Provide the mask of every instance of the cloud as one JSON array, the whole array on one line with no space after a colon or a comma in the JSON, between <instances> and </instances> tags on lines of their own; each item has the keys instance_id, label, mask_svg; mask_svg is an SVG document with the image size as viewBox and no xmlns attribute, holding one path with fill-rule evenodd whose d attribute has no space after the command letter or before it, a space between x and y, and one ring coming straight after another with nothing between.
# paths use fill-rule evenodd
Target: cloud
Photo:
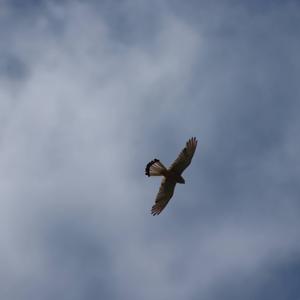
<instances>
[{"instance_id":1,"label":"cloud","mask_svg":"<svg viewBox=\"0 0 300 300\"><path fill-rule=\"evenodd\" d=\"M234 289L238 298L239 290L234 282L234 278L250 278L254 290L259 290L267 271L298 257L299 243L297 232L299 225L298 153L299 143L296 137L299 127L297 114L299 89L295 79L300 69L295 49L299 46L292 5L277 7L261 15L250 13L248 7L227 6L211 21L214 9L203 2L200 23L186 18L184 7L156 3L148 15L146 2L136 6L134 1L126 1L117 7L109 3L40 2L34 11L22 17L15 6L6 4L5 22L12 24L6 37L8 51L3 52L1 67L1 132L0 179L2 202L0 216L3 223L1 233L3 245L1 252L1 296L6 299L75 299L94 298L169 299L218 298L219 292ZM187 185L176 188L176 195L164 213L158 218L150 217L149 212L160 182L142 177L144 165L155 156L167 164L172 162L188 137L195 135L199 138L199 146L192 165L185 174Z\"/></svg>"}]
</instances>

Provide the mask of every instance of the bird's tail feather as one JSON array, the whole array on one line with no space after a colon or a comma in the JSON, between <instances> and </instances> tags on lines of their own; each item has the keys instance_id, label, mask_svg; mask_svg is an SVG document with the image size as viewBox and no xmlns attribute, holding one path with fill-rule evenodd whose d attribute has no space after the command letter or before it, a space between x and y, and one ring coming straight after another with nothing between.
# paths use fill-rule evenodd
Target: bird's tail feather
<instances>
[{"instance_id":1,"label":"bird's tail feather","mask_svg":"<svg viewBox=\"0 0 300 300\"><path fill-rule=\"evenodd\" d=\"M147 165L145 169L145 174L148 176L161 176L165 174L166 174L167 170L165 166L157 159L153 159L155 160L150 161Z\"/></svg>"}]
</instances>

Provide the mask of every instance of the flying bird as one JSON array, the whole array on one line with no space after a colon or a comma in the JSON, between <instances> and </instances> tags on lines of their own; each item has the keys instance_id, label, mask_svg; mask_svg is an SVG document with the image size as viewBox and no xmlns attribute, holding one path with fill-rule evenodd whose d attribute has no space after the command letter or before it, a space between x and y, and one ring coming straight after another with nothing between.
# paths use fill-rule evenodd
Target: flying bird
<instances>
[{"instance_id":1,"label":"flying bird","mask_svg":"<svg viewBox=\"0 0 300 300\"><path fill-rule=\"evenodd\" d=\"M152 160L146 165L145 172L146 176L163 176L161 183L160 188L155 200L155 203L152 207L151 212L152 216L159 215L166 206L169 201L173 195L176 183L184 184L185 181L181 174L190 164L196 149L197 145L197 138L193 137L187 141L185 148L181 151L179 155L169 168L167 168L157 159Z\"/></svg>"}]
</instances>

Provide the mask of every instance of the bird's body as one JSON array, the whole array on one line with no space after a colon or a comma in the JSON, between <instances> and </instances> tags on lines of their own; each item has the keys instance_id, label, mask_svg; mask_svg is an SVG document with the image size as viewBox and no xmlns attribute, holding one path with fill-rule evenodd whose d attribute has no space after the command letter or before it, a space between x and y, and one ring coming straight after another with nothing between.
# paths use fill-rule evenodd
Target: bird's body
<instances>
[{"instance_id":1,"label":"bird's body","mask_svg":"<svg viewBox=\"0 0 300 300\"><path fill-rule=\"evenodd\" d=\"M171 170L167 170L166 175L164 175L165 177L171 179L169 180L174 180L176 183L185 184L185 180L184 179L180 174L175 172Z\"/></svg>"},{"instance_id":2,"label":"bird's body","mask_svg":"<svg viewBox=\"0 0 300 300\"><path fill-rule=\"evenodd\" d=\"M163 176L162 182L154 204L151 211L152 215L156 215L160 214L167 204L173 195L176 183L184 184L185 181L181 174L188 166L191 162L193 156L197 146L197 141L195 137L193 137L186 143L186 147L182 150L178 157L168 169L157 159L150 161L147 165L145 169L145 174L148 176Z\"/></svg>"}]
</instances>

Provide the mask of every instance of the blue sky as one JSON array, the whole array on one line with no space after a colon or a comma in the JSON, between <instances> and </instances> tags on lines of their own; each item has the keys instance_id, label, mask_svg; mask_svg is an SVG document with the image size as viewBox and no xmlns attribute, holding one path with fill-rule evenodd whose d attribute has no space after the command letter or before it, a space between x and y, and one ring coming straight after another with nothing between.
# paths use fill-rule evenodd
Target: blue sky
<instances>
[{"instance_id":1,"label":"blue sky","mask_svg":"<svg viewBox=\"0 0 300 300\"><path fill-rule=\"evenodd\" d=\"M300 151L299 130L300 24L299 1L211 1L111 1L12 1L0 1L0 180L1 202L0 298L9 300L62 299L66 300L97 299L205 299L299 299L300 250L299 155ZM147 178L144 174L145 165L156 156L166 165L172 163L190 136L196 136L199 141L197 151L191 165L184 174L186 184L177 187L174 197L161 215L153 217L149 214L161 181L157 178Z\"/></svg>"}]
</instances>

